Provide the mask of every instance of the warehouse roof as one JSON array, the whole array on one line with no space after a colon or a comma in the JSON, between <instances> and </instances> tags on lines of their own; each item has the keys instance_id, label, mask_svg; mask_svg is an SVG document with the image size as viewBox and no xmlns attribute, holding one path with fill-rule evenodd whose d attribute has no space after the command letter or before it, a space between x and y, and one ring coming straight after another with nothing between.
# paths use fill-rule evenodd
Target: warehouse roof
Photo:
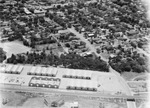
<instances>
[{"instance_id":1,"label":"warehouse roof","mask_svg":"<svg viewBox=\"0 0 150 108\"><path fill-rule=\"evenodd\" d=\"M97 81L85 80L75 79L77 80L72 79L71 78L68 82L67 86L73 87L77 87L90 88L97 88Z\"/></svg>"},{"instance_id":2,"label":"warehouse roof","mask_svg":"<svg viewBox=\"0 0 150 108\"><path fill-rule=\"evenodd\" d=\"M24 66L20 65L13 65L9 64L8 66L7 64L3 71L4 72L10 73L8 72L17 73L15 72L20 73L21 73L22 69L23 71Z\"/></svg>"},{"instance_id":3,"label":"warehouse roof","mask_svg":"<svg viewBox=\"0 0 150 108\"><path fill-rule=\"evenodd\" d=\"M6 70L7 72L10 71L11 71L11 70L13 66L14 65L7 65L5 72Z\"/></svg>"},{"instance_id":4,"label":"warehouse roof","mask_svg":"<svg viewBox=\"0 0 150 108\"><path fill-rule=\"evenodd\" d=\"M90 77L90 79L92 75L92 71L86 70L80 70L76 69L72 70L71 69L67 69L65 73L63 74L66 76L71 76L75 77L73 76L77 77L75 76L80 77Z\"/></svg>"},{"instance_id":5,"label":"warehouse roof","mask_svg":"<svg viewBox=\"0 0 150 108\"><path fill-rule=\"evenodd\" d=\"M19 65L14 65L11 71L14 72L17 70L18 66Z\"/></svg>"},{"instance_id":6,"label":"warehouse roof","mask_svg":"<svg viewBox=\"0 0 150 108\"><path fill-rule=\"evenodd\" d=\"M46 73L48 69L49 68L43 67L41 71L42 74L46 74Z\"/></svg>"},{"instance_id":7,"label":"warehouse roof","mask_svg":"<svg viewBox=\"0 0 150 108\"><path fill-rule=\"evenodd\" d=\"M46 74L55 76L57 74L58 70L58 68L48 67L50 68L42 67L38 66L40 67L32 67L29 72L31 74L38 74L36 75L44 74L42 75Z\"/></svg>"}]
</instances>

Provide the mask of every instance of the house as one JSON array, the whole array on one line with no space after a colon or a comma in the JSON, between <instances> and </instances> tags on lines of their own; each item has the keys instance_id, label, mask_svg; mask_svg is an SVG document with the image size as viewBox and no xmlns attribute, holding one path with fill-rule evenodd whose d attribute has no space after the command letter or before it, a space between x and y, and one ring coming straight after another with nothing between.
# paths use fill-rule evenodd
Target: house
<instances>
[{"instance_id":1,"label":"house","mask_svg":"<svg viewBox=\"0 0 150 108\"><path fill-rule=\"evenodd\" d=\"M51 22L50 18L43 17L45 18L43 19L47 22Z\"/></svg>"},{"instance_id":2,"label":"house","mask_svg":"<svg viewBox=\"0 0 150 108\"><path fill-rule=\"evenodd\" d=\"M16 20L16 23L20 26L25 27L26 25L27 24L21 21Z\"/></svg>"},{"instance_id":3,"label":"house","mask_svg":"<svg viewBox=\"0 0 150 108\"><path fill-rule=\"evenodd\" d=\"M137 31L133 29L129 31L127 31L128 36L131 36L137 34Z\"/></svg>"},{"instance_id":4,"label":"house","mask_svg":"<svg viewBox=\"0 0 150 108\"><path fill-rule=\"evenodd\" d=\"M107 37L106 39L106 36L103 36L101 37L102 41L106 41Z\"/></svg>"},{"instance_id":5,"label":"house","mask_svg":"<svg viewBox=\"0 0 150 108\"><path fill-rule=\"evenodd\" d=\"M82 27L81 32L85 32L85 28L83 28Z\"/></svg>"},{"instance_id":6,"label":"house","mask_svg":"<svg viewBox=\"0 0 150 108\"><path fill-rule=\"evenodd\" d=\"M39 33L38 33L34 36L38 39L41 39L41 37Z\"/></svg>"},{"instance_id":7,"label":"house","mask_svg":"<svg viewBox=\"0 0 150 108\"><path fill-rule=\"evenodd\" d=\"M82 45L78 46L79 49L81 49L85 48L85 45L80 46Z\"/></svg>"},{"instance_id":8,"label":"house","mask_svg":"<svg viewBox=\"0 0 150 108\"><path fill-rule=\"evenodd\" d=\"M35 9L34 12L37 16L45 16L45 12L47 11L40 9L41 10Z\"/></svg>"},{"instance_id":9,"label":"house","mask_svg":"<svg viewBox=\"0 0 150 108\"><path fill-rule=\"evenodd\" d=\"M23 8L25 13L28 15L32 14L28 9L24 7L25 8Z\"/></svg>"},{"instance_id":10,"label":"house","mask_svg":"<svg viewBox=\"0 0 150 108\"><path fill-rule=\"evenodd\" d=\"M5 21L4 22L0 22L0 27L6 26L10 23L6 21Z\"/></svg>"},{"instance_id":11,"label":"house","mask_svg":"<svg viewBox=\"0 0 150 108\"><path fill-rule=\"evenodd\" d=\"M63 17L64 15L64 13L59 11L58 10L57 15Z\"/></svg>"},{"instance_id":12,"label":"house","mask_svg":"<svg viewBox=\"0 0 150 108\"><path fill-rule=\"evenodd\" d=\"M60 26L58 27L55 28L56 31L63 30L63 27Z\"/></svg>"}]
</instances>

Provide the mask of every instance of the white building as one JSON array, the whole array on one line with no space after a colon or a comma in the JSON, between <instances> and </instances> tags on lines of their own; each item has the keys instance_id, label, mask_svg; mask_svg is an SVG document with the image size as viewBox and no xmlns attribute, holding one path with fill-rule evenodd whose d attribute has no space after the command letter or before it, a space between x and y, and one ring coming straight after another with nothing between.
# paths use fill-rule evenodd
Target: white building
<instances>
[{"instance_id":1,"label":"white building","mask_svg":"<svg viewBox=\"0 0 150 108\"><path fill-rule=\"evenodd\" d=\"M63 76L65 78L70 78L83 79L91 79L92 73L92 71L86 70L81 70L73 69L75 70L71 69L67 69Z\"/></svg>"},{"instance_id":2,"label":"white building","mask_svg":"<svg viewBox=\"0 0 150 108\"><path fill-rule=\"evenodd\" d=\"M68 79L68 84L66 88L69 89L78 90L82 90L93 91L97 91L97 87L98 85L96 81L86 80L74 79L70 79L69 81Z\"/></svg>"}]
</instances>

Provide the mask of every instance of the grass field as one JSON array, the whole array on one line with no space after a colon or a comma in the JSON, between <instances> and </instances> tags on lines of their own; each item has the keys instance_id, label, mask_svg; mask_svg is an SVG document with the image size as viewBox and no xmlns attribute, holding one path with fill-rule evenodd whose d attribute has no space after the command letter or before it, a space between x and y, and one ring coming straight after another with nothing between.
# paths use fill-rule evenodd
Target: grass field
<instances>
[{"instance_id":1,"label":"grass field","mask_svg":"<svg viewBox=\"0 0 150 108\"><path fill-rule=\"evenodd\" d=\"M14 41L12 42L8 42L0 43L0 48L1 46L6 53L7 59L9 56L10 58L12 54L25 53L28 51L30 51L31 48L28 47L23 45L22 42L18 41Z\"/></svg>"},{"instance_id":2,"label":"grass field","mask_svg":"<svg viewBox=\"0 0 150 108\"><path fill-rule=\"evenodd\" d=\"M126 80L129 81L138 76L145 75L147 73L142 73L130 72L124 72L120 75Z\"/></svg>"}]
</instances>

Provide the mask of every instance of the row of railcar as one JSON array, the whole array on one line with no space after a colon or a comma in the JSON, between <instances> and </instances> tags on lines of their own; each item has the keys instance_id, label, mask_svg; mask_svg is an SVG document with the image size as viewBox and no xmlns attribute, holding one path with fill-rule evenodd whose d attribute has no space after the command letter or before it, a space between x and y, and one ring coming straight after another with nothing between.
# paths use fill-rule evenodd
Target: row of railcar
<instances>
[{"instance_id":1,"label":"row of railcar","mask_svg":"<svg viewBox=\"0 0 150 108\"><path fill-rule=\"evenodd\" d=\"M29 83L29 86L34 87L39 87L52 88L59 88L59 87L61 80L58 78L48 78L36 77L32 77Z\"/></svg>"}]
</instances>

